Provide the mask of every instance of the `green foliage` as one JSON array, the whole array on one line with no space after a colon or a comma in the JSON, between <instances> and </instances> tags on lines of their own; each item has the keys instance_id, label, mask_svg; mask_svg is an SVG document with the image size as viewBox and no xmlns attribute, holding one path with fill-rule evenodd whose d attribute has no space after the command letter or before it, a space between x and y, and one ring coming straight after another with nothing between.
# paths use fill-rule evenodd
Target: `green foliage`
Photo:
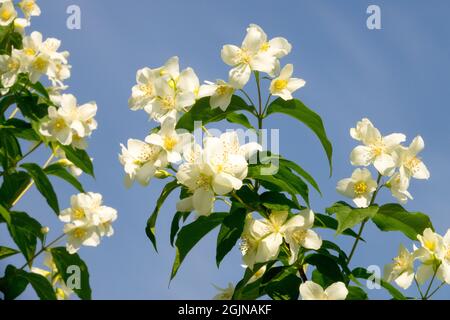
<instances>
[{"instance_id":1,"label":"green foliage","mask_svg":"<svg viewBox=\"0 0 450 320\"><path fill-rule=\"evenodd\" d=\"M80 272L80 284L79 288L75 287L73 289L80 299L87 300L91 300L91 290L89 282L89 272L87 267L84 261L80 258L78 254L69 254L64 247L51 248L50 252L60 275L63 279L66 284L69 284L70 279L72 275L69 268L75 266L79 268Z\"/></svg>"},{"instance_id":2,"label":"green foliage","mask_svg":"<svg viewBox=\"0 0 450 320\"><path fill-rule=\"evenodd\" d=\"M64 152L68 160L72 162L75 166L81 169L85 173L94 177L94 171L92 162L89 156L85 150L77 149L73 148L72 146L68 146L60 145L60 147Z\"/></svg>"}]
</instances>

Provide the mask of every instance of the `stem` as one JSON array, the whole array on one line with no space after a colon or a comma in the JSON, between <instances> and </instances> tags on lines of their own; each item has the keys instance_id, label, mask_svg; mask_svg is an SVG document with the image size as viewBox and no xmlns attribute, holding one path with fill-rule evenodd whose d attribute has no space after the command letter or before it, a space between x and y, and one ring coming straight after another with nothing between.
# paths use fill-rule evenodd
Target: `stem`
<instances>
[{"instance_id":1,"label":"stem","mask_svg":"<svg viewBox=\"0 0 450 320\"><path fill-rule=\"evenodd\" d=\"M416 278L414 275L414 280L417 287L422 300L424 299L424 296L420 287L419 283L418 283Z\"/></svg>"},{"instance_id":2,"label":"stem","mask_svg":"<svg viewBox=\"0 0 450 320\"><path fill-rule=\"evenodd\" d=\"M19 269L23 270L27 265L32 265L33 262L35 258L41 254L43 252L49 248L54 244L60 240L66 235L64 233L58 237L50 243L48 245L44 246L28 261Z\"/></svg>"},{"instance_id":3,"label":"stem","mask_svg":"<svg viewBox=\"0 0 450 320\"><path fill-rule=\"evenodd\" d=\"M265 114L269 105L270 100L272 96L272 95L271 93L268 97L263 110L262 115L265 116Z\"/></svg>"},{"instance_id":4,"label":"stem","mask_svg":"<svg viewBox=\"0 0 450 320\"><path fill-rule=\"evenodd\" d=\"M433 290L427 298L428 299L430 299L441 287L442 289L442 285L443 287L446 283L444 281L434 290Z\"/></svg>"},{"instance_id":5,"label":"stem","mask_svg":"<svg viewBox=\"0 0 450 320\"><path fill-rule=\"evenodd\" d=\"M252 106L256 106L255 105L251 98L245 90L241 89L238 90L243 93L248 100L248 101Z\"/></svg>"},{"instance_id":6,"label":"stem","mask_svg":"<svg viewBox=\"0 0 450 320\"><path fill-rule=\"evenodd\" d=\"M348 258L347 264L349 264L356 250L357 246L359 242L366 223L367 223L368 219L365 219L361 224L360 228L357 235ZM380 190L380 183L382 176L379 172L378 174L377 181L377 187L372 196L372 198L369 204L369 207L373 205L374 203L379 190Z\"/></svg>"},{"instance_id":7,"label":"stem","mask_svg":"<svg viewBox=\"0 0 450 320\"><path fill-rule=\"evenodd\" d=\"M17 113L19 111L18 107L16 107L8 118L8 120L14 118L14 117Z\"/></svg>"},{"instance_id":8,"label":"stem","mask_svg":"<svg viewBox=\"0 0 450 320\"><path fill-rule=\"evenodd\" d=\"M429 298L428 295L428 294L435 279L439 265L434 272L434 273L427 289L425 295L424 300L427 300Z\"/></svg>"},{"instance_id":9,"label":"stem","mask_svg":"<svg viewBox=\"0 0 450 320\"><path fill-rule=\"evenodd\" d=\"M258 96L258 112L257 116L258 122L258 130L257 141L259 145L262 145L262 139L263 119L262 101L261 94L261 88L260 83L259 72L255 71L254 74L257 88ZM255 186L256 192L259 188L259 181L255 181Z\"/></svg>"},{"instance_id":10,"label":"stem","mask_svg":"<svg viewBox=\"0 0 450 320\"><path fill-rule=\"evenodd\" d=\"M40 141L35 144L35 145L30 148L30 150L25 153L20 160L23 160L24 159L38 148L38 147L44 142Z\"/></svg>"},{"instance_id":11,"label":"stem","mask_svg":"<svg viewBox=\"0 0 450 320\"><path fill-rule=\"evenodd\" d=\"M32 180L19 195L14 201L12 204L12 207L16 205L19 201L26 193L32 186L34 184L34 180ZM45 163L43 167L45 169L50 163L54 157L55 155L54 150L52 153ZM56 152L56 149L55 150Z\"/></svg>"},{"instance_id":12,"label":"stem","mask_svg":"<svg viewBox=\"0 0 450 320\"><path fill-rule=\"evenodd\" d=\"M299 273L303 283L304 283L308 280L303 268L303 265L299 265L301 266L298 268Z\"/></svg>"}]
</instances>

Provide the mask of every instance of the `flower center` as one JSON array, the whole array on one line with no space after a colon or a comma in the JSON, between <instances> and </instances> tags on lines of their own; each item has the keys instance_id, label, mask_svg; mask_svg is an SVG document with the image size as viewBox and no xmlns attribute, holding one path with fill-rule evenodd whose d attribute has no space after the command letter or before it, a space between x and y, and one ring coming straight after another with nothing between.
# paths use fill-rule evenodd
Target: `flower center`
<instances>
[{"instance_id":1,"label":"flower center","mask_svg":"<svg viewBox=\"0 0 450 320\"><path fill-rule=\"evenodd\" d=\"M382 148L384 147L378 146L373 146L371 152L372 150L372 154L376 157L377 157L383 154L384 149Z\"/></svg>"},{"instance_id":2,"label":"flower center","mask_svg":"<svg viewBox=\"0 0 450 320\"><path fill-rule=\"evenodd\" d=\"M65 122L64 120L60 118L61 119L57 119L54 126L56 130L60 130L64 128L65 126Z\"/></svg>"},{"instance_id":3,"label":"flower center","mask_svg":"<svg viewBox=\"0 0 450 320\"><path fill-rule=\"evenodd\" d=\"M219 85L216 90L217 94L221 96L226 95L232 92L233 90L234 89L229 86L225 85Z\"/></svg>"},{"instance_id":4,"label":"flower center","mask_svg":"<svg viewBox=\"0 0 450 320\"><path fill-rule=\"evenodd\" d=\"M416 157L412 157L412 158L408 160L405 164L405 166L407 169L413 173L417 170L417 167L421 164L421 160L420 159Z\"/></svg>"},{"instance_id":5,"label":"flower center","mask_svg":"<svg viewBox=\"0 0 450 320\"><path fill-rule=\"evenodd\" d=\"M266 52L267 52L270 47L270 44L267 42L266 42L262 44L260 48L261 51Z\"/></svg>"},{"instance_id":6,"label":"flower center","mask_svg":"<svg viewBox=\"0 0 450 320\"><path fill-rule=\"evenodd\" d=\"M241 63L248 64L249 64L251 60L251 56L250 55L246 49L241 49L239 56Z\"/></svg>"},{"instance_id":7,"label":"flower center","mask_svg":"<svg viewBox=\"0 0 450 320\"><path fill-rule=\"evenodd\" d=\"M360 181L360 182L355 183L354 188L354 193L357 195L361 195L366 193L368 188L366 183L364 181Z\"/></svg>"},{"instance_id":8,"label":"flower center","mask_svg":"<svg viewBox=\"0 0 450 320\"><path fill-rule=\"evenodd\" d=\"M143 84L139 86L139 89L143 92L146 97L151 97L153 94L153 85L149 83L147 84Z\"/></svg>"},{"instance_id":9,"label":"flower center","mask_svg":"<svg viewBox=\"0 0 450 320\"><path fill-rule=\"evenodd\" d=\"M13 11L11 10L6 9L2 11L0 16L3 21L8 21L13 15Z\"/></svg>"},{"instance_id":10,"label":"flower center","mask_svg":"<svg viewBox=\"0 0 450 320\"><path fill-rule=\"evenodd\" d=\"M161 103L163 108L166 109L170 110L174 108L175 104L175 101L173 97L169 96L166 96L161 98Z\"/></svg>"},{"instance_id":11,"label":"flower center","mask_svg":"<svg viewBox=\"0 0 450 320\"><path fill-rule=\"evenodd\" d=\"M278 91L280 91L286 88L288 83L288 81L283 79L279 79L275 80L274 84L274 88Z\"/></svg>"},{"instance_id":12,"label":"flower center","mask_svg":"<svg viewBox=\"0 0 450 320\"><path fill-rule=\"evenodd\" d=\"M36 52L33 48L25 48L24 51L25 54L29 56L33 56L37 53Z\"/></svg>"},{"instance_id":13,"label":"flower center","mask_svg":"<svg viewBox=\"0 0 450 320\"><path fill-rule=\"evenodd\" d=\"M164 137L164 139L163 144L165 149L169 151L173 150L177 143L178 142L176 137L172 137L166 136L168 137Z\"/></svg>"},{"instance_id":14,"label":"flower center","mask_svg":"<svg viewBox=\"0 0 450 320\"><path fill-rule=\"evenodd\" d=\"M10 59L7 65L7 67L10 72L14 72L18 70L20 66L20 63L17 61L13 59Z\"/></svg>"},{"instance_id":15,"label":"flower center","mask_svg":"<svg viewBox=\"0 0 450 320\"><path fill-rule=\"evenodd\" d=\"M395 257L394 260L395 268L401 270L405 269L407 267L408 263L406 260L401 257Z\"/></svg>"},{"instance_id":16,"label":"flower center","mask_svg":"<svg viewBox=\"0 0 450 320\"><path fill-rule=\"evenodd\" d=\"M42 73L44 73L45 72L47 68L49 63L48 60L45 59L41 57L37 57L33 63L32 64L33 68Z\"/></svg>"},{"instance_id":17,"label":"flower center","mask_svg":"<svg viewBox=\"0 0 450 320\"><path fill-rule=\"evenodd\" d=\"M292 235L292 237L296 242L300 244L303 243L306 237L307 231L302 229L297 229L299 230L294 231Z\"/></svg>"},{"instance_id":18,"label":"flower center","mask_svg":"<svg viewBox=\"0 0 450 320\"><path fill-rule=\"evenodd\" d=\"M135 164L140 165L142 165L147 162L155 160L158 154L159 149L155 146L147 144L142 149L137 157L136 161L135 159Z\"/></svg>"},{"instance_id":19,"label":"flower center","mask_svg":"<svg viewBox=\"0 0 450 320\"><path fill-rule=\"evenodd\" d=\"M73 218L77 220L81 220L81 219L85 218L85 213L83 209L82 208L78 208L73 210Z\"/></svg>"},{"instance_id":20,"label":"flower center","mask_svg":"<svg viewBox=\"0 0 450 320\"><path fill-rule=\"evenodd\" d=\"M73 236L76 238L80 239L84 237L86 233L86 231L81 228L76 228L73 232Z\"/></svg>"},{"instance_id":21,"label":"flower center","mask_svg":"<svg viewBox=\"0 0 450 320\"><path fill-rule=\"evenodd\" d=\"M424 243L424 247L431 251L434 251L436 248L436 243L433 241L429 240L425 240Z\"/></svg>"},{"instance_id":22,"label":"flower center","mask_svg":"<svg viewBox=\"0 0 450 320\"><path fill-rule=\"evenodd\" d=\"M33 0L26 0L20 4L20 6L24 11L29 12L33 11L35 5L35 1Z\"/></svg>"},{"instance_id":23,"label":"flower center","mask_svg":"<svg viewBox=\"0 0 450 320\"><path fill-rule=\"evenodd\" d=\"M209 188L211 184L211 180L212 180L210 176L204 174L200 174L198 179L196 183L199 188L201 187L202 188L209 189Z\"/></svg>"}]
</instances>

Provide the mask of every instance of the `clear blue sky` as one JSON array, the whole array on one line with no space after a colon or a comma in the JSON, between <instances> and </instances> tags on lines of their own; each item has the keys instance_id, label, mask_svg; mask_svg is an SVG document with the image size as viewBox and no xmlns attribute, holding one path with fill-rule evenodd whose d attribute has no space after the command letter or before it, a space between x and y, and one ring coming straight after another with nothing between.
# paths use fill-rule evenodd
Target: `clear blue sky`
<instances>
[{"instance_id":1,"label":"clear blue sky","mask_svg":"<svg viewBox=\"0 0 450 320\"><path fill-rule=\"evenodd\" d=\"M448 207L450 172L448 165L450 158L449 91L450 75L450 26L447 21L450 5L449 1L360 1L236 1L138 1L118 2L103 0L41 0L42 16L34 19L32 29L62 39L64 48L71 52L70 62L73 66L73 75L68 85L81 102L96 100L99 107L98 116L99 128L91 138L89 151L94 159L96 178L82 177L87 189L102 193L107 204L118 209L119 217L115 224L116 234L96 248L81 248L80 253L89 266L94 298L156 299L209 298L215 294L212 283L224 287L229 282L237 282L242 275L240 255L236 248L224 261L220 269L214 265L216 231L204 239L189 255L175 280L168 286L169 274L174 255L168 239L170 221L175 211L175 196L165 204L157 224L159 254L154 252L144 232L145 224L163 185L157 180L146 188L136 186L127 191L123 185L123 170L117 159L120 144L131 138L143 138L151 126L145 113L128 111L127 103L137 68L159 66L170 56L179 55L182 67L192 66L203 81L226 77L228 69L219 58L222 44L240 44L249 23L258 23L271 36L284 36L293 44L293 52L282 62L295 64L295 75L306 79L307 85L296 94L309 106L321 114L334 146L334 175L329 179L326 159L314 136L300 124L284 116L275 116L266 122L267 127L281 128L281 153L286 157L297 161L317 178L324 194L323 198L313 195L312 208L319 213L332 202L343 199L335 192L336 182L352 172L348 157L355 144L347 132L361 117L369 117L384 133L403 132L411 139L420 133L427 144L423 157L431 172L430 181L413 181L410 191L416 199L407 204L407 209L429 213L438 232L444 233L450 225L450 214ZM396 255L400 242L411 248L412 242L400 233L382 233L370 224L365 233L366 244L361 245L353 261L354 266L383 265ZM34 189L19 204L17 208L31 213L51 228L50 238L57 236L63 227ZM371 31L366 28L366 9L369 4L381 5L383 30ZM82 13L82 29L71 31L66 28L66 7L72 4L80 5ZM67 207L74 189L55 180L61 207ZM374 298L387 298L383 290L372 290L369 295ZM437 297L449 298L450 289L446 288ZM42 153L34 159L44 161L48 154ZM333 240L333 234L320 232L326 239ZM29 289L23 298L31 298L35 295ZM348 250L350 242L338 240ZM394 201L389 195L381 200ZM408 293L417 295L414 287Z\"/></svg>"}]
</instances>

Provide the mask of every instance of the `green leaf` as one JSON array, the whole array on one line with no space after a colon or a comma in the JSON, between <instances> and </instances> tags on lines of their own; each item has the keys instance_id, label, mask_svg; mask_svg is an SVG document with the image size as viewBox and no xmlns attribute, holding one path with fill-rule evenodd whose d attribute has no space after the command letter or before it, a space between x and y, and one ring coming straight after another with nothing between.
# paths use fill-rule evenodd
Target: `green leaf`
<instances>
[{"instance_id":1,"label":"green leaf","mask_svg":"<svg viewBox=\"0 0 450 320\"><path fill-rule=\"evenodd\" d=\"M3 155L3 161L2 165L5 170L10 168L15 167L16 163L22 158L22 153L20 145L17 139L14 134L7 130L3 129L0 132L0 154Z\"/></svg>"},{"instance_id":2,"label":"green leaf","mask_svg":"<svg viewBox=\"0 0 450 320\"><path fill-rule=\"evenodd\" d=\"M64 180L69 183L79 191L83 193L85 192L80 182L69 172L67 170L65 166L59 163L54 163L45 168L44 171L47 175L53 175L58 177Z\"/></svg>"},{"instance_id":3,"label":"green leaf","mask_svg":"<svg viewBox=\"0 0 450 320\"><path fill-rule=\"evenodd\" d=\"M32 83L30 82L31 87L37 92L47 99L50 99L46 88L43 86L41 82Z\"/></svg>"},{"instance_id":4,"label":"green leaf","mask_svg":"<svg viewBox=\"0 0 450 320\"><path fill-rule=\"evenodd\" d=\"M2 224L3 222L7 222L5 223L9 224L11 223L11 219L9 211L4 207L0 204L0 216Z\"/></svg>"},{"instance_id":5,"label":"green leaf","mask_svg":"<svg viewBox=\"0 0 450 320\"><path fill-rule=\"evenodd\" d=\"M200 99L193 105L191 109L182 116L179 120L177 124L177 129L185 129L192 132L195 128L194 126L196 121L201 121L203 126L208 123L221 121L226 118L228 114L233 113L236 111L246 111L251 112L255 109L252 107L247 105L245 101L241 98L239 96L233 95L231 102L227 109L223 111L219 108L211 109L209 101L210 97L205 97Z\"/></svg>"},{"instance_id":6,"label":"green leaf","mask_svg":"<svg viewBox=\"0 0 450 320\"><path fill-rule=\"evenodd\" d=\"M347 287L348 291L348 296L347 294L346 300L368 300L368 296L366 292L362 289L359 287L353 286L349 286Z\"/></svg>"},{"instance_id":7,"label":"green leaf","mask_svg":"<svg viewBox=\"0 0 450 320\"><path fill-rule=\"evenodd\" d=\"M240 113L234 113L234 112L226 115L226 119L228 122L238 124L243 126L249 129L254 129L254 128L251 124L248 119L244 114Z\"/></svg>"},{"instance_id":8,"label":"green leaf","mask_svg":"<svg viewBox=\"0 0 450 320\"><path fill-rule=\"evenodd\" d=\"M395 300L406 300L406 297L398 290L390 284L382 279L376 279L374 275L370 273L364 268L358 267L360 268L355 268L352 272L353 276L360 279L372 280L378 282L381 286L382 287L386 289Z\"/></svg>"},{"instance_id":9,"label":"green leaf","mask_svg":"<svg viewBox=\"0 0 450 320\"><path fill-rule=\"evenodd\" d=\"M160 209L162 205L173 190L174 190L180 186L175 179L167 184L162 191L157 201L156 206L148 220L146 226L145 231L147 236L151 241L155 250L157 251L156 239L155 232L155 228L156 222Z\"/></svg>"},{"instance_id":10,"label":"green leaf","mask_svg":"<svg viewBox=\"0 0 450 320\"><path fill-rule=\"evenodd\" d=\"M15 103L15 97L12 95L9 95L1 97L0 104L0 115L2 115L3 116L6 111L9 107Z\"/></svg>"},{"instance_id":11,"label":"green leaf","mask_svg":"<svg viewBox=\"0 0 450 320\"><path fill-rule=\"evenodd\" d=\"M73 266L77 266L80 271L80 283L79 287L73 286L72 290L77 294L80 299L87 300L91 300L91 290L89 282L89 272L87 267L84 261L80 258L78 254L69 254L64 247L57 247L51 249L51 253L59 273L65 282L68 286L72 284L72 280L77 273L72 271Z\"/></svg>"},{"instance_id":12,"label":"green leaf","mask_svg":"<svg viewBox=\"0 0 450 320\"><path fill-rule=\"evenodd\" d=\"M179 232L176 241L176 256L174 261L171 276L172 280L175 276L180 266L186 256L195 245L207 234L215 228L222 223L223 219L229 214L225 212L212 213L212 214L208 216L201 216L193 222L183 227Z\"/></svg>"},{"instance_id":13,"label":"green leaf","mask_svg":"<svg viewBox=\"0 0 450 320\"><path fill-rule=\"evenodd\" d=\"M281 164L291 169L301 176L303 178L310 184L321 195L322 195L321 191L317 183L311 175L301 167L295 163L291 161L282 158L279 160Z\"/></svg>"},{"instance_id":14,"label":"green leaf","mask_svg":"<svg viewBox=\"0 0 450 320\"><path fill-rule=\"evenodd\" d=\"M267 115L275 113L283 113L288 115L298 120L303 123L311 129L316 135L319 139L326 153L328 160L330 168L330 175L332 170L332 146L327 136L321 117L313 111L307 107L300 101L298 99L294 99L286 101L280 98L278 98L272 102L269 106L267 110Z\"/></svg>"},{"instance_id":15,"label":"green leaf","mask_svg":"<svg viewBox=\"0 0 450 320\"><path fill-rule=\"evenodd\" d=\"M8 247L2 246L0 246L0 260L7 258L7 257L15 255L15 254L19 253L19 251Z\"/></svg>"},{"instance_id":16,"label":"green leaf","mask_svg":"<svg viewBox=\"0 0 450 320\"><path fill-rule=\"evenodd\" d=\"M69 146L60 145L60 147L64 152L68 160L72 162L75 166L79 168L84 172L94 177L94 171L92 162L89 156L86 151L79 149L74 149L73 147Z\"/></svg>"},{"instance_id":17,"label":"green leaf","mask_svg":"<svg viewBox=\"0 0 450 320\"><path fill-rule=\"evenodd\" d=\"M32 272L28 273L28 272L21 270L16 270L19 276L26 279L31 285L40 299L43 300L55 300L57 299L53 288L50 282L46 278L41 275Z\"/></svg>"},{"instance_id":18,"label":"green leaf","mask_svg":"<svg viewBox=\"0 0 450 320\"><path fill-rule=\"evenodd\" d=\"M263 283L267 283L264 289L266 294L270 296L274 300L297 300L299 295L299 287L301 283L301 279L296 275L298 271L296 267L276 267L267 271L263 278ZM273 275L275 270L276 270L275 277Z\"/></svg>"},{"instance_id":19,"label":"green leaf","mask_svg":"<svg viewBox=\"0 0 450 320\"><path fill-rule=\"evenodd\" d=\"M43 235L41 231L42 225L38 221L34 219L24 212L10 212L10 217L11 219L8 225L8 229L12 238L20 250L23 254L26 260L29 261L33 258L36 249L37 239L43 240Z\"/></svg>"},{"instance_id":20,"label":"green leaf","mask_svg":"<svg viewBox=\"0 0 450 320\"><path fill-rule=\"evenodd\" d=\"M314 253L305 257L304 262L308 264L316 266L317 270L322 274L328 278L332 279L334 282L339 281L343 281L344 279L341 271L338 264L334 259L327 255L320 253Z\"/></svg>"},{"instance_id":21,"label":"green leaf","mask_svg":"<svg viewBox=\"0 0 450 320\"><path fill-rule=\"evenodd\" d=\"M2 186L0 188L0 202L6 207L10 208L14 202L28 185L31 180L29 174L23 171L15 172L14 173L5 175Z\"/></svg>"},{"instance_id":22,"label":"green leaf","mask_svg":"<svg viewBox=\"0 0 450 320\"><path fill-rule=\"evenodd\" d=\"M329 216L323 214L315 213L314 227L317 228L325 228L335 230L339 229L338 228L338 221L335 219ZM342 234L350 236L357 238L357 234L351 229L345 229L342 233ZM360 240L364 241L361 237Z\"/></svg>"},{"instance_id":23,"label":"green leaf","mask_svg":"<svg viewBox=\"0 0 450 320\"><path fill-rule=\"evenodd\" d=\"M292 208L300 210L301 208L294 202L286 197L286 195L282 193L270 191L267 191L260 195L261 203L263 206L271 210L278 211L287 211Z\"/></svg>"},{"instance_id":24,"label":"green leaf","mask_svg":"<svg viewBox=\"0 0 450 320\"><path fill-rule=\"evenodd\" d=\"M321 273L316 269L314 271L313 269L311 280L316 283L320 285L322 288L326 288L336 282L334 280L327 277Z\"/></svg>"},{"instance_id":25,"label":"green leaf","mask_svg":"<svg viewBox=\"0 0 450 320\"><path fill-rule=\"evenodd\" d=\"M27 279L20 276L17 268L12 265L8 265L5 270L5 273L4 277L0 279L0 291L2 291L4 295L4 300L11 300L15 299L25 290L29 283Z\"/></svg>"},{"instance_id":26,"label":"green leaf","mask_svg":"<svg viewBox=\"0 0 450 320\"><path fill-rule=\"evenodd\" d=\"M54 211L58 216L60 211L57 196L54 190L52 185L41 167L36 164L32 163L25 163L20 166L25 169L30 175L33 179L38 190L44 197L49 205Z\"/></svg>"},{"instance_id":27,"label":"green leaf","mask_svg":"<svg viewBox=\"0 0 450 320\"><path fill-rule=\"evenodd\" d=\"M362 222L367 219L372 218L377 212L379 208L375 205L367 208L356 208L356 209L341 203L337 203L332 207L327 209L328 212L336 213L336 218L338 222L338 227L335 234L340 234L344 232L344 230L349 229Z\"/></svg>"},{"instance_id":28,"label":"green leaf","mask_svg":"<svg viewBox=\"0 0 450 320\"><path fill-rule=\"evenodd\" d=\"M22 91L15 94L16 103L23 116L29 119L34 120L39 120L44 117L48 114L47 110L47 106L43 106L38 104L38 96L33 95L27 89L26 91Z\"/></svg>"},{"instance_id":29,"label":"green leaf","mask_svg":"<svg viewBox=\"0 0 450 320\"><path fill-rule=\"evenodd\" d=\"M172 247L174 244L175 238L180 228L180 226L179 224L181 219L185 220L187 217L191 212L176 212L176 213L173 218L171 225L170 238L170 243Z\"/></svg>"},{"instance_id":30,"label":"green leaf","mask_svg":"<svg viewBox=\"0 0 450 320\"><path fill-rule=\"evenodd\" d=\"M413 240L417 240L417 235L422 234L425 229L430 228L434 230L430 218L425 214L418 212L409 212L400 205L398 204L387 204L380 207L377 214L372 219L379 229L383 231L399 231L406 235L409 238Z\"/></svg>"},{"instance_id":31,"label":"green leaf","mask_svg":"<svg viewBox=\"0 0 450 320\"><path fill-rule=\"evenodd\" d=\"M8 119L7 121L0 125L0 129L5 130L13 134L17 137L25 140L32 141L39 141L40 139L38 134L33 129L31 124L21 119L15 118L11 118L13 119Z\"/></svg>"},{"instance_id":32,"label":"green leaf","mask_svg":"<svg viewBox=\"0 0 450 320\"><path fill-rule=\"evenodd\" d=\"M247 213L246 209L240 205L234 202L230 210L230 214L224 219L219 232L217 240L216 261L218 267L223 259L231 250L235 246L236 242L240 239L244 226Z\"/></svg>"}]
</instances>

